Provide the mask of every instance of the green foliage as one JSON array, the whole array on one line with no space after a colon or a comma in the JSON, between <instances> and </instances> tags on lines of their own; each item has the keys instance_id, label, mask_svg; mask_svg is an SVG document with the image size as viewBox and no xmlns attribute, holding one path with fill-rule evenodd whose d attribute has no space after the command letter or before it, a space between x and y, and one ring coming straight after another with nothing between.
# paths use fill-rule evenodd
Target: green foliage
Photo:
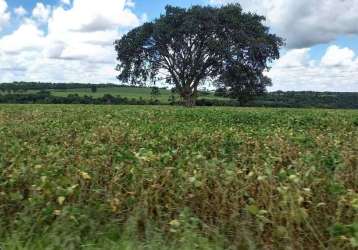
<instances>
[{"instance_id":1,"label":"green foliage","mask_svg":"<svg viewBox=\"0 0 358 250\"><path fill-rule=\"evenodd\" d=\"M254 101L250 102L249 105L259 106L276 107L305 107L310 108L310 107L333 108L358 108L358 93L350 92L323 92L301 91L296 92L292 91L285 92L281 91L277 91L259 97Z\"/></svg>"},{"instance_id":2,"label":"green foliage","mask_svg":"<svg viewBox=\"0 0 358 250\"><path fill-rule=\"evenodd\" d=\"M151 90L151 97L154 99L160 96L161 95L160 90L158 87L152 87Z\"/></svg>"},{"instance_id":3,"label":"green foliage","mask_svg":"<svg viewBox=\"0 0 358 250\"><path fill-rule=\"evenodd\" d=\"M93 84L73 83L54 83L34 82L14 82L10 83L0 83L0 91L6 92L18 92L32 90L43 90L56 89L60 90L77 89L86 89L90 88L94 85ZM95 86L103 88L118 87L118 85L117 85L109 83L107 84L96 84Z\"/></svg>"},{"instance_id":4,"label":"green foliage","mask_svg":"<svg viewBox=\"0 0 358 250\"><path fill-rule=\"evenodd\" d=\"M167 6L164 14L152 22L148 22L132 30L114 43L119 63L116 68L119 72L118 79L123 82L135 85L142 85L164 80L169 84L174 85L187 107L195 105L199 86L209 80L225 86L230 90L230 96L235 98L240 97L241 102L245 97L263 93L270 82L262 73L268 68L268 63L279 58L279 49L283 44L282 39L269 32L269 28L263 25L264 17L244 12L239 4L232 4L221 7L199 6L193 6L187 9L171 6Z\"/></svg>"},{"instance_id":5,"label":"green foliage","mask_svg":"<svg viewBox=\"0 0 358 250\"><path fill-rule=\"evenodd\" d=\"M92 85L91 87L91 91L92 93L96 93L97 91L97 86L96 85Z\"/></svg>"},{"instance_id":6,"label":"green foliage","mask_svg":"<svg viewBox=\"0 0 358 250\"><path fill-rule=\"evenodd\" d=\"M358 202L358 179L357 166L358 128L354 123L358 117L357 111L236 108L198 108L190 110L174 107L35 105L0 105L0 246L5 249L232 249L352 249L357 246Z\"/></svg>"},{"instance_id":7,"label":"green foliage","mask_svg":"<svg viewBox=\"0 0 358 250\"><path fill-rule=\"evenodd\" d=\"M150 105L166 104L177 105L181 104L180 100L175 88L171 90L164 88L159 88L160 94L155 96L151 95L152 89L148 87L139 87L108 84L96 84L97 92L93 93L89 87L93 85L81 84L21 83L3 84L0 87L4 92L0 96L0 103L33 103L62 104L122 104L137 105L141 104ZM258 97L253 101L246 102L245 100L250 100L250 95L243 95L244 100L240 102L228 99L229 95L227 88L219 88L216 92L202 91L198 91L198 95L197 106L239 106L266 107L313 108L311 107L326 108L338 108L343 109L352 108L358 108L358 93L330 92L285 92L279 91L266 94ZM111 97L111 103L103 96ZM357 125L358 119L352 122ZM16 87L16 92L13 91ZM159 101L152 101L154 99Z\"/></svg>"}]
</instances>

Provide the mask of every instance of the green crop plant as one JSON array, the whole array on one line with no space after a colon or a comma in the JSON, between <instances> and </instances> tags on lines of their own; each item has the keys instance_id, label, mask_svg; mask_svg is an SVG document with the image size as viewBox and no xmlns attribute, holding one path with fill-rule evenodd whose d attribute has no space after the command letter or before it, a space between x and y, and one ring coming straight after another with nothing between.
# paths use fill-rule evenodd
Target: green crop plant
<instances>
[{"instance_id":1,"label":"green crop plant","mask_svg":"<svg viewBox=\"0 0 358 250\"><path fill-rule=\"evenodd\" d=\"M200 108L188 109L177 107L49 105L0 105L0 248L7 249L355 249L358 245L358 142L357 111L297 109L221 108Z\"/></svg>"}]
</instances>

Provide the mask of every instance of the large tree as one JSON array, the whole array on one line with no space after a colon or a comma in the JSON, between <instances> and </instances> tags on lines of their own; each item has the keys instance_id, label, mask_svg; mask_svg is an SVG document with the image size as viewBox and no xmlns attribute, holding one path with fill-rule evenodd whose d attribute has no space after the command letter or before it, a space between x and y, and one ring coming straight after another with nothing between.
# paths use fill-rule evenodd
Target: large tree
<instances>
[{"instance_id":1,"label":"large tree","mask_svg":"<svg viewBox=\"0 0 358 250\"><path fill-rule=\"evenodd\" d=\"M115 42L115 46L119 63L116 68L119 72L118 79L123 82L140 85L165 80L169 84L173 84L182 98L186 106L193 106L197 97L199 85L207 83L211 83L226 87L233 97L241 97L243 92L249 95L261 93L267 84L267 79L262 73L268 69L268 63L273 60L279 58L279 49L283 44L282 39L269 32L269 28L263 24L265 18L256 14L244 12L238 3L221 7L201 6L194 6L188 9L167 6L165 14L154 20L134 29ZM235 91L242 88L246 91Z\"/></svg>"}]
</instances>

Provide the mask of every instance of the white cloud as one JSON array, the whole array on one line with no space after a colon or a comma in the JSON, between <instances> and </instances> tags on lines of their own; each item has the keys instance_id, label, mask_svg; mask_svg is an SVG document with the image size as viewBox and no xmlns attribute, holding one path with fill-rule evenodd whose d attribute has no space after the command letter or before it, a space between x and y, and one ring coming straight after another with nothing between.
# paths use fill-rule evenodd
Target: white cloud
<instances>
[{"instance_id":1,"label":"white cloud","mask_svg":"<svg viewBox=\"0 0 358 250\"><path fill-rule=\"evenodd\" d=\"M42 4L44 3L38 2L32 12L32 14L33 18L34 18L41 22L47 22L48 18L49 19L51 12L51 6L47 5Z\"/></svg>"},{"instance_id":2,"label":"white cloud","mask_svg":"<svg viewBox=\"0 0 358 250\"><path fill-rule=\"evenodd\" d=\"M311 60L309 55L310 49L300 49L290 50L274 63L271 70L268 75L272 78L274 85L270 90L303 90L326 91L358 91L358 58L352 50L348 48L341 48L336 45L330 45L321 60Z\"/></svg>"},{"instance_id":3,"label":"white cloud","mask_svg":"<svg viewBox=\"0 0 358 250\"><path fill-rule=\"evenodd\" d=\"M25 16L27 13L26 9L22 6L20 6L14 9L14 13L19 17Z\"/></svg>"},{"instance_id":4,"label":"white cloud","mask_svg":"<svg viewBox=\"0 0 358 250\"><path fill-rule=\"evenodd\" d=\"M245 10L257 12L266 16L269 25L273 27L274 31L283 37L287 39L287 44L288 48L305 48L316 44L329 42L335 40L340 35L347 35L354 34L358 35L358 0L266 0L210 0L211 3L225 4L231 2L239 2Z\"/></svg>"},{"instance_id":5,"label":"white cloud","mask_svg":"<svg viewBox=\"0 0 358 250\"><path fill-rule=\"evenodd\" d=\"M39 81L90 82L114 82L116 74L115 69L116 57L113 45L114 40L120 38L121 32L140 24L143 20L135 15L128 7L133 7L132 1L120 0L75 0L71 1L61 0L62 4L55 6L48 6L38 3L32 12L32 18L23 20L19 28L12 33L0 38L0 81L29 80ZM47 30L43 29L47 23Z\"/></svg>"},{"instance_id":6,"label":"white cloud","mask_svg":"<svg viewBox=\"0 0 358 250\"><path fill-rule=\"evenodd\" d=\"M145 18L145 14L141 18L135 15L132 10L134 2L126 0L76 0L70 1L62 0L62 4L54 6L37 5L33 11L32 19L28 18L21 19L21 25L11 33L0 37L0 81L30 80L37 81L90 82L114 82L116 74L114 69L116 62L113 41L121 36L121 32L140 24ZM312 60L309 49L301 47L309 41L314 44L318 41L328 41L339 33L335 31L339 28L348 34L352 31L352 15L349 11L342 16L336 17L338 24L332 21L336 14L336 9L332 8L331 12L332 17L329 17L327 7L319 6L317 12L313 13L309 4L305 6L301 4L308 1L275 0L271 1L265 0L242 0L244 7L252 10L257 9L262 13L268 13L269 21L279 32L287 32L291 47L298 47L302 49L289 49L281 58L273 63L272 69L268 74L273 80L274 85L270 90L307 90L330 91L358 91L358 56L350 49L333 45L329 47L321 59ZM10 13L4 0L0 0L0 29L4 24L4 12L10 20ZM323 5L330 5L322 1L312 0L313 5L320 1ZM340 9L341 2L337 3L336 8ZM330 4L337 0L329 0ZM354 2L351 9L356 8ZM293 46L294 42L301 46ZM10 11L16 13L15 9Z\"/></svg>"},{"instance_id":7,"label":"white cloud","mask_svg":"<svg viewBox=\"0 0 358 250\"><path fill-rule=\"evenodd\" d=\"M352 65L355 55L354 51L348 48L339 48L338 46L334 45L328 48L326 53L323 57L321 61L323 65L328 66L348 66Z\"/></svg>"},{"instance_id":8,"label":"white cloud","mask_svg":"<svg viewBox=\"0 0 358 250\"><path fill-rule=\"evenodd\" d=\"M51 59L47 58L41 58L36 60L30 65L26 69L24 74L24 78L29 80L46 82L50 81L63 82L89 82L93 83L114 82L116 73L112 64L100 63L95 63L86 61L74 60Z\"/></svg>"},{"instance_id":9,"label":"white cloud","mask_svg":"<svg viewBox=\"0 0 358 250\"><path fill-rule=\"evenodd\" d=\"M126 2L126 6L131 7L129 8L134 8L135 6L135 2L132 0L127 0Z\"/></svg>"},{"instance_id":10,"label":"white cloud","mask_svg":"<svg viewBox=\"0 0 358 250\"><path fill-rule=\"evenodd\" d=\"M60 31L61 32L65 31L88 32L101 31L127 27L132 27L140 24L139 18L131 11L125 8L126 5L124 0L94 0L90 1L86 0L74 0L72 9L66 10L61 7L55 9L52 17L49 21L49 26L50 32Z\"/></svg>"},{"instance_id":11,"label":"white cloud","mask_svg":"<svg viewBox=\"0 0 358 250\"><path fill-rule=\"evenodd\" d=\"M65 5L70 5L71 4L71 0L61 0L61 3Z\"/></svg>"},{"instance_id":12,"label":"white cloud","mask_svg":"<svg viewBox=\"0 0 358 250\"><path fill-rule=\"evenodd\" d=\"M0 51L9 54L18 54L24 51L41 50L45 44L44 32L37 27L32 21L26 20L19 28L9 35L3 36L0 40Z\"/></svg>"},{"instance_id":13,"label":"white cloud","mask_svg":"<svg viewBox=\"0 0 358 250\"><path fill-rule=\"evenodd\" d=\"M0 0L0 32L4 26L9 22L10 18L10 14L7 10L8 7L6 1L4 0Z\"/></svg>"},{"instance_id":14,"label":"white cloud","mask_svg":"<svg viewBox=\"0 0 358 250\"><path fill-rule=\"evenodd\" d=\"M305 48L306 49L298 49L292 50L288 52L282 57L277 61L275 65L282 68L290 68L303 66L307 66L308 65L309 53L308 55L309 49Z\"/></svg>"},{"instance_id":15,"label":"white cloud","mask_svg":"<svg viewBox=\"0 0 358 250\"><path fill-rule=\"evenodd\" d=\"M278 60L273 63L271 71L267 74L272 78L274 86L270 90L305 90L328 91L358 91L358 59L353 50L346 48L341 48L336 45L331 45L320 60L311 60L309 47L317 44L333 42L339 35L349 35L354 34L358 35L358 0L352 0L236 0L210 0L210 3L223 4L235 2L239 2L245 11L252 11L266 16L268 25L273 28L273 32L277 33L281 36L286 39L288 51Z\"/></svg>"},{"instance_id":16,"label":"white cloud","mask_svg":"<svg viewBox=\"0 0 358 250\"><path fill-rule=\"evenodd\" d=\"M141 20L126 7L126 1L122 0L94 0L90 2L85 0L74 0L73 7L67 10L61 7L56 8L48 22L48 48L46 48L48 54L57 58L69 60L84 60L94 62L105 62L115 64L115 56L113 46L114 40L120 37L119 29L127 28L136 26L140 24Z\"/></svg>"},{"instance_id":17,"label":"white cloud","mask_svg":"<svg viewBox=\"0 0 358 250\"><path fill-rule=\"evenodd\" d=\"M111 63L114 65L113 47L111 46L105 46L95 45L87 43L78 43L76 44L72 44L63 49L60 58L64 59L73 60L84 60L88 62Z\"/></svg>"}]
</instances>

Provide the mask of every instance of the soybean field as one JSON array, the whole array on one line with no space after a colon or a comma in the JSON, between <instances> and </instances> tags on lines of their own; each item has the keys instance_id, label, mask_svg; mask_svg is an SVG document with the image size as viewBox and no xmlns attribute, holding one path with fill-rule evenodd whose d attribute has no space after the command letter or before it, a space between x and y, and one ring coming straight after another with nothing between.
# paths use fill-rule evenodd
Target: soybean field
<instances>
[{"instance_id":1,"label":"soybean field","mask_svg":"<svg viewBox=\"0 0 358 250\"><path fill-rule=\"evenodd\" d=\"M295 109L241 108L187 108L163 106L18 105L0 105L0 249L356 249L358 245L358 110Z\"/></svg>"}]
</instances>

